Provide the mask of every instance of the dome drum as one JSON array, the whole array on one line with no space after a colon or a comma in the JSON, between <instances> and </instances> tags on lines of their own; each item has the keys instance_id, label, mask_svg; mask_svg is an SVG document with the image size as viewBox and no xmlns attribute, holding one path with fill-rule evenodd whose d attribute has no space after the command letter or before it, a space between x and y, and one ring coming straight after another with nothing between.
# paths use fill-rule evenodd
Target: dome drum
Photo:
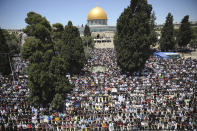
<instances>
[{"instance_id":1,"label":"dome drum","mask_svg":"<svg viewBox=\"0 0 197 131\"><path fill-rule=\"evenodd\" d=\"M88 20L88 25L107 25L107 20L101 19L100 20L98 19L96 20Z\"/></svg>"}]
</instances>

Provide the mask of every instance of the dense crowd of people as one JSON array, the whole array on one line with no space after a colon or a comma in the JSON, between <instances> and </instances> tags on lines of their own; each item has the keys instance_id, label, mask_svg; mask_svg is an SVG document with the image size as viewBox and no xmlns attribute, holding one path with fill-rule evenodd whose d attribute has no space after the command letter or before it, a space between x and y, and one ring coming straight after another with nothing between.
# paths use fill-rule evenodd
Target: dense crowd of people
<instances>
[{"instance_id":1,"label":"dense crowd of people","mask_svg":"<svg viewBox=\"0 0 197 131\"><path fill-rule=\"evenodd\" d=\"M2 87L0 87L0 125L2 130L85 130L100 130L104 131L109 130L142 130L149 129L162 130L166 129L173 130L192 130L197 128L196 114L197 112L197 101L196 97L197 93L197 60L180 58L168 59L160 59L153 56L147 61L144 69L140 72L135 72L132 74L123 74L117 65L116 60L115 51L112 49L94 49L90 52L92 58L88 60L84 67L82 74L75 76L65 75L74 86L73 91L69 94L66 95L64 112L58 112L54 111L50 108L34 107L28 104L27 99L29 92L26 75L18 75L16 82L13 83L9 78L0 77L0 80ZM20 72L27 64L18 58L15 60L14 71ZM103 66L105 71L92 72L92 67Z\"/></svg>"}]
</instances>

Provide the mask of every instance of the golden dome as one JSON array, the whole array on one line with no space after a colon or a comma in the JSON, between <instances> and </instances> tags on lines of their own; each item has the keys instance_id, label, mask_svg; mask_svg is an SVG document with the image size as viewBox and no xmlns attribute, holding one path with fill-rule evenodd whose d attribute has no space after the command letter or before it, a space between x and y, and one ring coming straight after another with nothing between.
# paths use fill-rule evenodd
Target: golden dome
<instances>
[{"instance_id":1,"label":"golden dome","mask_svg":"<svg viewBox=\"0 0 197 131\"><path fill-rule=\"evenodd\" d=\"M98 7L96 7L92 9L88 14L88 20L95 20L102 19L107 20L107 16L105 12L102 8Z\"/></svg>"}]
</instances>

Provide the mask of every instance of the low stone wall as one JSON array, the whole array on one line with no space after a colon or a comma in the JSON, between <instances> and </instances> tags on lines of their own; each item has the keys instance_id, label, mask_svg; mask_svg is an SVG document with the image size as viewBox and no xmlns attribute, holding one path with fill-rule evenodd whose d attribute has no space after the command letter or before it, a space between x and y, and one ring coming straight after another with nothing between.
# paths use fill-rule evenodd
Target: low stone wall
<instances>
[{"instance_id":1,"label":"low stone wall","mask_svg":"<svg viewBox=\"0 0 197 131\"><path fill-rule=\"evenodd\" d=\"M95 43L95 48L114 48L114 46L113 42L105 42L101 43Z\"/></svg>"},{"instance_id":2,"label":"low stone wall","mask_svg":"<svg viewBox=\"0 0 197 131\"><path fill-rule=\"evenodd\" d=\"M192 53L181 53L179 54L185 58L189 58L190 57L193 59L197 59L197 48L196 50L191 52Z\"/></svg>"}]
</instances>

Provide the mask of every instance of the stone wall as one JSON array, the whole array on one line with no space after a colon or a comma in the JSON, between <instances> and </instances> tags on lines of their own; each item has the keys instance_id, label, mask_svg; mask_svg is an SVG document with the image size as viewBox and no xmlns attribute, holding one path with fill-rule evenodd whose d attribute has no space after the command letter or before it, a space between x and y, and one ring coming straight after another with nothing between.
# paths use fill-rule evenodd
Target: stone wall
<instances>
[{"instance_id":1,"label":"stone wall","mask_svg":"<svg viewBox=\"0 0 197 131\"><path fill-rule=\"evenodd\" d=\"M92 34L91 34L94 39L95 43L95 48L114 48L114 43L113 42L115 33L111 31L107 31L109 32L92 32ZM100 38L97 38L98 34ZM102 42L105 41L107 42ZM98 41L100 42L97 42Z\"/></svg>"}]
</instances>

